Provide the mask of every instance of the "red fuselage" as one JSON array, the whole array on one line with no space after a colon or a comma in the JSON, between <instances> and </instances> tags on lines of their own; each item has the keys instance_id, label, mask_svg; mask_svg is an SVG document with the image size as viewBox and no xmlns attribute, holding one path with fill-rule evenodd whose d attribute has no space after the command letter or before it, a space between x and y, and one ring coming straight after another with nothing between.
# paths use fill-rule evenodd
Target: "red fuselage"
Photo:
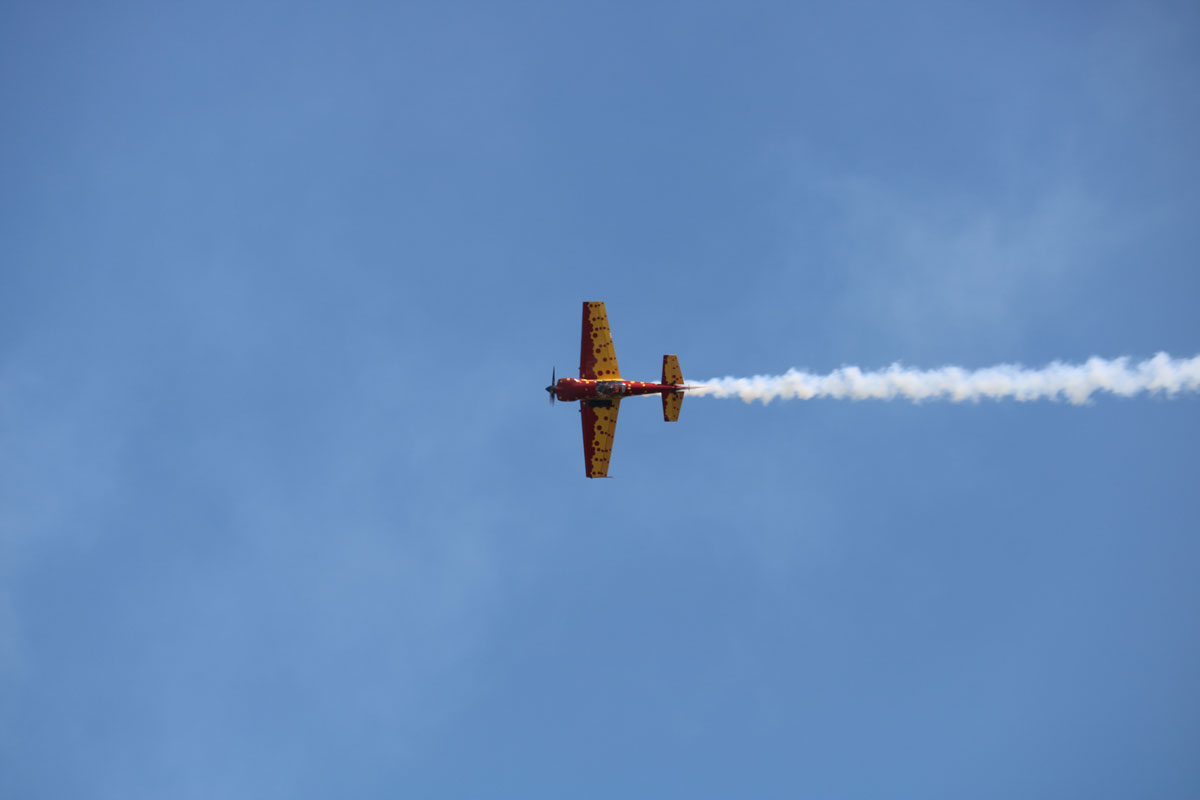
<instances>
[{"instance_id":1,"label":"red fuselage","mask_svg":"<svg viewBox=\"0 0 1200 800\"><path fill-rule=\"evenodd\" d=\"M578 401L588 399L617 399L630 396L653 394L668 394L680 390L682 386L621 380L596 380L569 378L558 379L554 387L555 396L562 401Z\"/></svg>"}]
</instances>

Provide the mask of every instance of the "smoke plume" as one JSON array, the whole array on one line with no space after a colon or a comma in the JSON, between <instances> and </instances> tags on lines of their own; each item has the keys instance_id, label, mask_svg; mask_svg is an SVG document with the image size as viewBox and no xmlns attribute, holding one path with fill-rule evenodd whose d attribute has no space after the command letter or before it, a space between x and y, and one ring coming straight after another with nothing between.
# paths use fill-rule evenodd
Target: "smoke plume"
<instances>
[{"instance_id":1,"label":"smoke plume","mask_svg":"<svg viewBox=\"0 0 1200 800\"><path fill-rule=\"evenodd\" d=\"M971 371L953 365L932 370L917 370L894 364L886 369L866 372L855 366L846 366L824 375L791 369L783 375L742 378L728 377L691 383L694 395L722 398L737 397L748 403L758 399L765 404L774 399L871 399L946 400L952 402L1011 399L1025 401L1048 399L1064 400L1077 405L1086 404L1094 394L1104 392L1126 397L1145 392L1173 396L1179 393L1200 391L1200 356L1178 360L1163 352L1150 359L1132 365L1128 356L1110 360L1094 357L1082 364L1052 363L1040 369L1028 369L1019 365L1005 364Z\"/></svg>"}]
</instances>

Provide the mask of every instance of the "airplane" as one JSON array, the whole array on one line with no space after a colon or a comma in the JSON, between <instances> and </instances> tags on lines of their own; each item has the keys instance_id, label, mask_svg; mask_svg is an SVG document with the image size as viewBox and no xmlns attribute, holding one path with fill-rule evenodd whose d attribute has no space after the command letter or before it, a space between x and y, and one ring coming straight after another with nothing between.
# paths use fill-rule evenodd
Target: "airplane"
<instances>
[{"instance_id":1,"label":"airplane","mask_svg":"<svg viewBox=\"0 0 1200 800\"><path fill-rule=\"evenodd\" d=\"M579 378L556 379L556 369L552 371L552 383L544 389L549 393L551 406L557 400L580 403L586 476L590 478L607 477L619 406L624 397L652 394L661 394L665 422L678 421L685 390L691 388L684 383L676 355L663 355L661 383L652 383L623 380L620 376L604 302L583 302L583 308Z\"/></svg>"}]
</instances>

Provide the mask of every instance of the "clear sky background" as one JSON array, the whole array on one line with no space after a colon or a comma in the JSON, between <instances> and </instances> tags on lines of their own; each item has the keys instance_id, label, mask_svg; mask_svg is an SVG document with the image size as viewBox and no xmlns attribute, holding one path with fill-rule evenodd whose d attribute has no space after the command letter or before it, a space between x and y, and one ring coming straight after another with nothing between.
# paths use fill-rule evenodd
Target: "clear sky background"
<instances>
[{"instance_id":1,"label":"clear sky background","mask_svg":"<svg viewBox=\"0 0 1200 800\"><path fill-rule=\"evenodd\" d=\"M609 481L586 481L575 406L548 407L543 385L577 368L581 301L606 300L623 374L652 380L669 352L692 378L902 363L917 367L1200 354L1200 17L1194 3L270 3L4 3L0 24L0 798L593 797L1183 798L1200 796L1200 527L1196 519L1200 399L1101 397L1091 404L685 401L679 424L665 425L654 397L623 405Z\"/></svg>"}]
</instances>

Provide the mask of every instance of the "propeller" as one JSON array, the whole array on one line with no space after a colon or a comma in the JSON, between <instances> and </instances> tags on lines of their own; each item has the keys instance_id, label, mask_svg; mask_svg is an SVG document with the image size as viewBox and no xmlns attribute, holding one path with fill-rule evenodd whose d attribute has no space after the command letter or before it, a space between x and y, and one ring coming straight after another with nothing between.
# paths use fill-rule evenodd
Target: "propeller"
<instances>
[{"instance_id":1,"label":"propeller","mask_svg":"<svg viewBox=\"0 0 1200 800\"><path fill-rule=\"evenodd\" d=\"M555 391L556 381L556 368L552 368L552 380L550 385L545 388L549 395L549 401L552 406L554 405L556 397Z\"/></svg>"}]
</instances>

